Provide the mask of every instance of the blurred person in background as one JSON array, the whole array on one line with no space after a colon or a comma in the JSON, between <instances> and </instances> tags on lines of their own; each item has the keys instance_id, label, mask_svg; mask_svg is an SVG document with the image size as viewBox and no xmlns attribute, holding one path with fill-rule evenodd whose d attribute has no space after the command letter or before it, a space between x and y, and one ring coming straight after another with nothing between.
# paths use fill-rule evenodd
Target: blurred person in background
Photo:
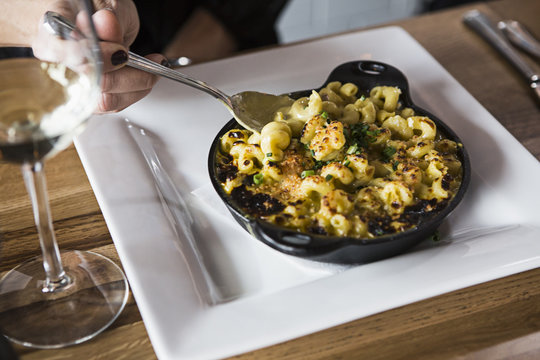
<instances>
[{"instance_id":1,"label":"blurred person in background","mask_svg":"<svg viewBox=\"0 0 540 360\"><path fill-rule=\"evenodd\" d=\"M227 56L235 52L278 43L275 25L278 17L288 0L255 1L251 0L163 0L158 2L151 0L134 0L139 13L140 23L140 30L132 46L133 51L142 54L157 52L161 52L168 58L186 57L195 62L207 61Z\"/></svg>"},{"instance_id":2,"label":"blurred person in background","mask_svg":"<svg viewBox=\"0 0 540 360\"><path fill-rule=\"evenodd\" d=\"M475 2L490 1L488 0L425 0L424 7L424 11L426 12L435 11L456 6L462 5Z\"/></svg>"}]
</instances>

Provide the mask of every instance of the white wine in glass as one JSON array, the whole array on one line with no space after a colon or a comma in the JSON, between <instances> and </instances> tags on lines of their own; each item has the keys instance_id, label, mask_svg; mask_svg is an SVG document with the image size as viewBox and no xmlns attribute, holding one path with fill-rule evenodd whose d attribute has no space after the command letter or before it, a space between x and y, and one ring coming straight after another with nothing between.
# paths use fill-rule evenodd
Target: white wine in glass
<instances>
[{"instance_id":1,"label":"white wine in glass","mask_svg":"<svg viewBox=\"0 0 540 360\"><path fill-rule=\"evenodd\" d=\"M101 62L99 46L91 19L92 9L88 0L63 0L62 14L77 26L71 33L59 34L41 27L38 44L30 48L0 47L0 162L21 163L23 176L32 204L42 255L26 261L10 271L0 280L0 329L7 338L22 345L39 348L56 348L79 343L94 337L109 326L123 310L128 298L128 284L123 272L115 263L96 253L81 251L60 252L53 229L43 167L46 160L70 145L96 107L100 90Z\"/></svg>"}]
</instances>

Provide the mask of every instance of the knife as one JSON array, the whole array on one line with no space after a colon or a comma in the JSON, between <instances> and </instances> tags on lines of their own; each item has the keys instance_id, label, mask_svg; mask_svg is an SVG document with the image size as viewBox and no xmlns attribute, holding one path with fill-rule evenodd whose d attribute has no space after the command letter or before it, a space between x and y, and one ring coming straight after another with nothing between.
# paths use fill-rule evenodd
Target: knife
<instances>
[{"instance_id":1,"label":"knife","mask_svg":"<svg viewBox=\"0 0 540 360\"><path fill-rule=\"evenodd\" d=\"M135 125L127 119L124 120L131 136L139 148L145 159L152 175L161 202L167 217L177 237L180 250L188 266L195 287L198 295L202 302L208 305L214 305L220 303L223 299L205 265L204 259L197 246L194 231L194 219L186 202L163 167L157 154L151 137L147 134L145 130Z\"/></svg>"},{"instance_id":2,"label":"knife","mask_svg":"<svg viewBox=\"0 0 540 360\"><path fill-rule=\"evenodd\" d=\"M528 83L539 106L540 106L540 75L532 69L530 65L521 57L508 41L492 23L486 15L475 9L467 12L463 18L464 23L479 34L489 43L499 51L525 78Z\"/></svg>"}]
</instances>

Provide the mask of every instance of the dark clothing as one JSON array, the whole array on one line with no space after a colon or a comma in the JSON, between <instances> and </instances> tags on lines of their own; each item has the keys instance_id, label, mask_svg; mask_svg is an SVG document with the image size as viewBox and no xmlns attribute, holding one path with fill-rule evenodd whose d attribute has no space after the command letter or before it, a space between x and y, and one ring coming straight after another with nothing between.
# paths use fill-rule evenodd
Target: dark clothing
<instances>
[{"instance_id":1,"label":"dark clothing","mask_svg":"<svg viewBox=\"0 0 540 360\"><path fill-rule=\"evenodd\" d=\"M434 11L448 8L452 7L466 4L479 1L481 0L427 0L425 6L424 5L424 10L428 12L430 11ZM484 0L482 1L486 1L488 0Z\"/></svg>"},{"instance_id":2,"label":"dark clothing","mask_svg":"<svg viewBox=\"0 0 540 360\"><path fill-rule=\"evenodd\" d=\"M288 0L203 0L199 1L193 0L134 0L138 11L141 24L139 33L131 48L136 53L144 54L162 52L178 31L197 7L203 7L213 14L235 38L240 50L258 47L277 43L278 39L274 26L279 15Z\"/></svg>"}]
</instances>

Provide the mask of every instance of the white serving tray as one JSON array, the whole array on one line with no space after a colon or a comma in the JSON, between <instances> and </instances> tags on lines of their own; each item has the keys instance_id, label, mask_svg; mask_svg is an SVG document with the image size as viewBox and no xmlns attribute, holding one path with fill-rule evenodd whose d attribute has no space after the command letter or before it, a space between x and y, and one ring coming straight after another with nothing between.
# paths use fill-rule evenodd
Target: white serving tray
<instances>
[{"instance_id":1,"label":"white serving tray","mask_svg":"<svg viewBox=\"0 0 540 360\"><path fill-rule=\"evenodd\" d=\"M402 70L409 80L413 100L445 121L462 139L470 154L473 171L471 185L463 201L442 226L443 240L437 244L425 242L406 254L366 265L354 266L325 265L284 255L265 246L242 230L223 209L209 184L207 158L210 145L216 133L231 117L221 103L206 94L168 80L161 80L147 98L119 114L92 118L86 131L76 139L76 145L114 241L157 356L161 359L198 359L221 358L275 344L346 322L458 289L540 266L540 220L536 210L540 199L540 163L409 35L399 27L388 27L293 45L185 68L185 73L214 85L230 94L245 90L279 93L320 87L333 68L346 61L370 59L388 63ZM218 299L200 298L195 286L197 269L189 268L190 253L182 246L183 238L176 236L165 215L148 169L125 127L124 116L148 130L155 137L159 155L178 188L190 202L197 220L198 244L204 263L222 297Z\"/></svg>"}]
</instances>

